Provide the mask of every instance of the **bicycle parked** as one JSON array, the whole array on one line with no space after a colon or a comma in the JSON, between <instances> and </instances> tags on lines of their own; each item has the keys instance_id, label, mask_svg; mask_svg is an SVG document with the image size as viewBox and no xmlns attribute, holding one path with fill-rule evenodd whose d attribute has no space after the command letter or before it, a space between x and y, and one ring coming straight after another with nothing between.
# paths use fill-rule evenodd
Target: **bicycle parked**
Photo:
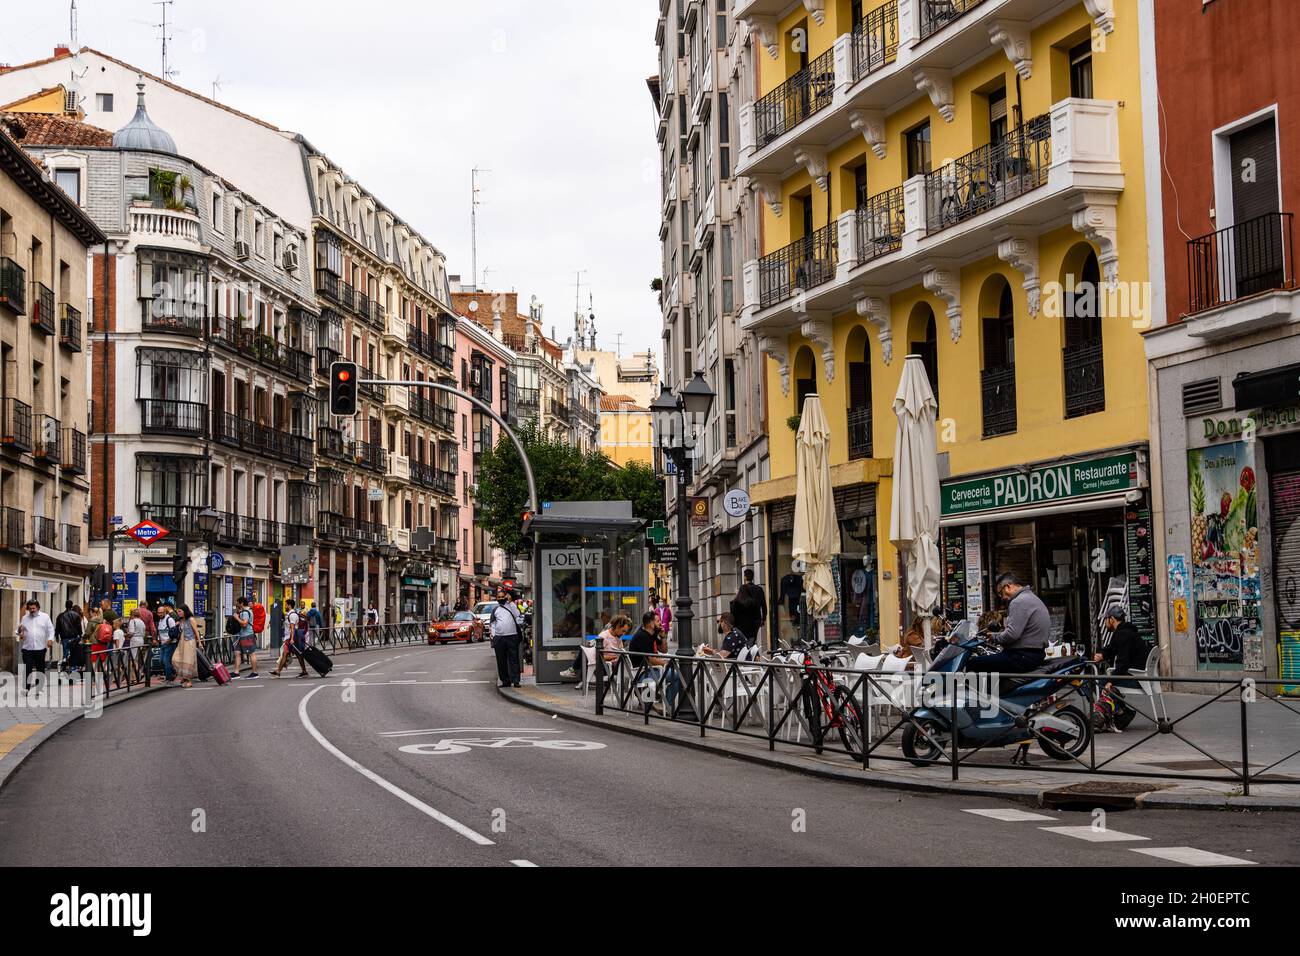
<instances>
[{"instance_id":1,"label":"bicycle parked","mask_svg":"<svg viewBox=\"0 0 1300 956\"><path fill-rule=\"evenodd\" d=\"M774 662L800 665L801 686L799 692L801 715L811 735L814 746L820 753L828 735L835 730L846 751L857 760L861 758L865 740L864 725L860 708L850 688L836 681L835 675L825 668L845 666L839 647L843 642L825 645L812 641L797 641L792 647L784 642L773 657Z\"/></svg>"}]
</instances>

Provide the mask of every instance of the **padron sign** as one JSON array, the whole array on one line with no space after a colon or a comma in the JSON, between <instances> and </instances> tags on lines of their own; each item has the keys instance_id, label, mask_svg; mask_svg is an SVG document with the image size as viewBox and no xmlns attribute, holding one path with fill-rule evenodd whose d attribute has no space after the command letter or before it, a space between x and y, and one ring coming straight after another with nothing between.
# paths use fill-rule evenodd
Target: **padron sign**
<instances>
[{"instance_id":1,"label":"padron sign","mask_svg":"<svg viewBox=\"0 0 1300 956\"><path fill-rule=\"evenodd\" d=\"M943 516L961 515L1071 499L1127 490L1138 486L1139 478L1136 452L1036 467L1024 472L1016 471L973 479L944 483L941 488L941 511Z\"/></svg>"}]
</instances>

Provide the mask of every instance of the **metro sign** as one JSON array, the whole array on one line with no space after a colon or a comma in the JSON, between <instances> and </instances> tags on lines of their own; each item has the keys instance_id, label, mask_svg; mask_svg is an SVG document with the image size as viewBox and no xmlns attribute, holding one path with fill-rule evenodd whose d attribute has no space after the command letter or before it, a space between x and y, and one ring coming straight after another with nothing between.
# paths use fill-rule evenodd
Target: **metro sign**
<instances>
[{"instance_id":1,"label":"metro sign","mask_svg":"<svg viewBox=\"0 0 1300 956\"><path fill-rule=\"evenodd\" d=\"M168 530L153 522L145 520L127 530L126 534L142 544L148 545L161 539L169 534Z\"/></svg>"}]
</instances>

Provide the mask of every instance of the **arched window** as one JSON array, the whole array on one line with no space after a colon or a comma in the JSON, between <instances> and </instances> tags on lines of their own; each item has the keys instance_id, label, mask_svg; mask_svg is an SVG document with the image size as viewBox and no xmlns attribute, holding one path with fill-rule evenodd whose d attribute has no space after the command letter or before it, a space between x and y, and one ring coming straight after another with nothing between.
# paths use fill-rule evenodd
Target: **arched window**
<instances>
[{"instance_id":1,"label":"arched window","mask_svg":"<svg viewBox=\"0 0 1300 956\"><path fill-rule=\"evenodd\" d=\"M980 297L983 362L981 383L983 438L1015 432L1017 425L1015 375L1014 326L1013 300L1010 285L1002 275L994 275L987 280Z\"/></svg>"},{"instance_id":2,"label":"arched window","mask_svg":"<svg viewBox=\"0 0 1300 956\"><path fill-rule=\"evenodd\" d=\"M848 456L850 460L872 457L873 452L871 374L869 338L865 329L859 326L851 331L847 345L849 391L847 413L848 437Z\"/></svg>"},{"instance_id":3,"label":"arched window","mask_svg":"<svg viewBox=\"0 0 1300 956\"><path fill-rule=\"evenodd\" d=\"M909 354L919 355L922 359L937 405L940 401L937 359L937 327L933 309L926 303L920 303L913 308L908 325Z\"/></svg>"},{"instance_id":4,"label":"arched window","mask_svg":"<svg viewBox=\"0 0 1300 956\"><path fill-rule=\"evenodd\" d=\"M798 351L795 358L794 366L796 403L793 415L801 415L806 395L817 393L816 376L816 361L810 348L803 346Z\"/></svg>"},{"instance_id":5,"label":"arched window","mask_svg":"<svg viewBox=\"0 0 1300 956\"><path fill-rule=\"evenodd\" d=\"M1101 311L1099 300L1102 291L1099 264L1094 249L1081 243L1067 255L1062 283L1067 292L1063 302L1064 313L1064 346L1063 350L1064 406L1065 417L1069 418L1104 411L1105 397Z\"/></svg>"}]
</instances>

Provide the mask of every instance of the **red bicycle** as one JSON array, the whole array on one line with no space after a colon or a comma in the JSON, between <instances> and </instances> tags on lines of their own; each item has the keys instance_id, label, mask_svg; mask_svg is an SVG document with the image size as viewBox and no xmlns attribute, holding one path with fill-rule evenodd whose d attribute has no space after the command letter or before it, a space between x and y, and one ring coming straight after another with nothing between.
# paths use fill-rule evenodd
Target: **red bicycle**
<instances>
[{"instance_id":1,"label":"red bicycle","mask_svg":"<svg viewBox=\"0 0 1300 956\"><path fill-rule=\"evenodd\" d=\"M845 750L856 759L861 759L864 745L863 721L857 700L847 687L835 682L825 667L827 662L818 656L823 647L811 642L799 642L786 658L787 662L802 665L802 685L800 693L802 713L816 749L820 754L827 736L832 730L837 731Z\"/></svg>"}]
</instances>

